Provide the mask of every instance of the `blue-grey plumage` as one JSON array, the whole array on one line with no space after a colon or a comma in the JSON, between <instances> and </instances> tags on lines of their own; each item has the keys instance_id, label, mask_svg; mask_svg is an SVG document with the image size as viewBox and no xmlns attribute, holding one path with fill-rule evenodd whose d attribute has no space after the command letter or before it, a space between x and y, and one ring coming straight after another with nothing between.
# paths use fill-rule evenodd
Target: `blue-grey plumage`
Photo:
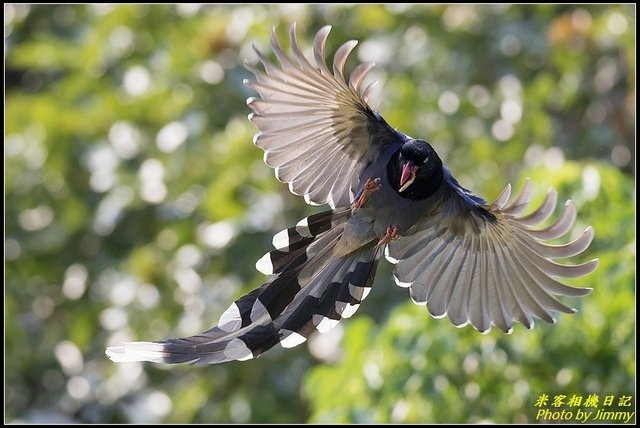
<instances>
[{"instance_id":1,"label":"blue-grey plumage","mask_svg":"<svg viewBox=\"0 0 640 428\"><path fill-rule=\"evenodd\" d=\"M597 260L577 265L560 265L552 259L576 256L587 249L594 235L591 227L569 244L553 245L546 242L567 234L576 220L576 208L569 200L556 222L544 228L535 228L554 211L558 195L552 188L539 208L524 216L530 198L530 182L512 202L510 184L492 205L460 185L429 142L412 138L392 128L367 102L373 85L361 90L361 85L372 63L359 64L347 79L343 67L356 42L347 42L336 51L331 72L325 62L325 46L330 27L323 27L315 37L312 63L299 48L294 24L290 29L292 57L281 48L273 31L270 43L279 66L256 50L265 71L247 63L256 80L245 83L259 95L246 101L253 112L248 118L259 128L253 142L265 152L264 161L275 169L276 177L311 204L330 204L331 210L310 216L273 237L274 250L262 257L255 266L270 278L259 288L233 302L214 327L199 335L157 342L135 342L106 349L113 361L189 362L206 364L254 358L278 343L287 348L304 342L313 331L325 332L354 313L371 289L379 258L383 253L394 266L393 275L397 284L408 289L413 302L425 306L434 317L448 317L456 327L470 324L483 334L493 326L510 333L516 321L532 329L535 317L555 324L557 312L575 312L555 298L559 295L575 297L587 295L592 289L568 287L557 279L585 276L597 267Z\"/></svg>"},{"instance_id":2,"label":"blue-grey plumage","mask_svg":"<svg viewBox=\"0 0 640 428\"><path fill-rule=\"evenodd\" d=\"M411 197L414 188L418 188L424 182L413 183L404 191L400 193L400 168L398 156L400 148L406 144L417 140L409 139L395 147L390 147L383 152L378 162L373 163L362 171L360 182L364 184L369 179L381 178L381 190L371 194L367 203L353 214L356 216L367 216L373 218L373 226L376 236L383 236L388 226L392 225L398 228L398 232L401 236L410 234L420 219L429 213L442 197L442 163L439 164L440 174L424 178L425 182L429 183L429 192L419 199ZM393 173L393 166L397 166L397 173ZM437 160L432 158L432 162L436 163Z\"/></svg>"}]
</instances>

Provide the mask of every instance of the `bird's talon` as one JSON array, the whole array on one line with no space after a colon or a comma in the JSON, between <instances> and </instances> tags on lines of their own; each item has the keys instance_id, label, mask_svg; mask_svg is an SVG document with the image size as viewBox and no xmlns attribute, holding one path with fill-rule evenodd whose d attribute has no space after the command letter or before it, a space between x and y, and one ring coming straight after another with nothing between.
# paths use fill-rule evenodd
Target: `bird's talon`
<instances>
[{"instance_id":1,"label":"bird's talon","mask_svg":"<svg viewBox=\"0 0 640 428\"><path fill-rule=\"evenodd\" d=\"M382 187L380 178L373 179L369 178L364 184L362 193L360 197L354 202L354 207L357 209L361 208L368 200L371 194L375 192L380 190Z\"/></svg>"},{"instance_id":2,"label":"bird's talon","mask_svg":"<svg viewBox=\"0 0 640 428\"><path fill-rule=\"evenodd\" d=\"M380 178L376 178L374 179L368 179L365 183L365 189L371 192L376 191L381 189L381 180Z\"/></svg>"},{"instance_id":3,"label":"bird's talon","mask_svg":"<svg viewBox=\"0 0 640 428\"><path fill-rule=\"evenodd\" d=\"M392 241L399 239L398 227L394 226L389 226L386 230L386 234L380 239L377 245L379 247L380 247L387 244Z\"/></svg>"}]
</instances>

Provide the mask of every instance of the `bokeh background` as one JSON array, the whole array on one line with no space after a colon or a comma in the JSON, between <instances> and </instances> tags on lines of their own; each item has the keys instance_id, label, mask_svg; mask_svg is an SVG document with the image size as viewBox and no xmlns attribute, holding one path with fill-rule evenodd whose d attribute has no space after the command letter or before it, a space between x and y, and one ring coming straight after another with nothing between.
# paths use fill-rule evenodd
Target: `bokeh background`
<instances>
[{"instance_id":1,"label":"bokeh background","mask_svg":"<svg viewBox=\"0 0 640 428\"><path fill-rule=\"evenodd\" d=\"M516 6L424 5L173 5L89 6L5 4L5 422L164 422L191 423L536 422L535 400L542 394L615 396L616 402L605 410L635 410L635 5L520 5ZM588 297L566 301L580 310L576 315L561 315L556 326L540 323L531 332L518 325L510 336L495 330L483 336L471 328L456 329L446 320L436 320L410 302L407 291L393 285L389 266L381 266L373 292L357 314L330 333L313 337L307 344L285 351L278 346L257 360L202 367L112 363L104 356L105 347L129 340L149 340L195 334L213 325L230 302L263 282L253 263L269 248L272 234L317 210L289 193L262 161L262 152L251 144L255 129L247 120L244 58L254 63L253 43L267 53L270 28L275 25L282 41L292 21L297 21L301 44L310 47L314 32L327 23L334 25L328 44L330 54L347 39L361 40L348 69L361 59L378 63L372 77L380 81L372 103L394 127L431 142L462 183L490 200L510 181L518 191L526 177L532 177L538 202L551 184L559 190L561 200L574 199L580 213L573 237L592 224L597 235L589 251L577 260L600 258L599 270L570 284L595 288ZM617 409L618 396L633 396L632 407Z\"/></svg>"}]
</instances>

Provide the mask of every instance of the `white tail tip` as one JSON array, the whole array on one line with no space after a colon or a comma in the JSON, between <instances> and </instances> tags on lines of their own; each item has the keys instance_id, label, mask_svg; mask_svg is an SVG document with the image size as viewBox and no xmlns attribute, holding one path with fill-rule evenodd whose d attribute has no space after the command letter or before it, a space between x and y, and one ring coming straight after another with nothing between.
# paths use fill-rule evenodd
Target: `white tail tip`
<instances>
[{"instance_id":1,"label":"white tail tip","mask_svg":"<svg viewBox=\"0 0 640 428\"><path fill-rule=\"evenodd\" d=\"M148 342L129 342L122 346L108 347L105 352L110 359L115 362L125 362L146 361L158 363L164 363L166 353L164 350L164 345L160 343Z\"/></svg>"}]
</instances>

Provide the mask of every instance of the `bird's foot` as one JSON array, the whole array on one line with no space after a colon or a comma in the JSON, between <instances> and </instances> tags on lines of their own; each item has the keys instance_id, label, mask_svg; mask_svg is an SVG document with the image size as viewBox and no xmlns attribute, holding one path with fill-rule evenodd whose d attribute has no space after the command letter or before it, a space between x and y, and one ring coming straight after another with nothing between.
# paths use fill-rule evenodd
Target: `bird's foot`
<instances>
[{"instance_id":1,"label":"bird's foot","mask_svg":"<svg viewBox=\"0 0 640 428\"><path fill-rule=\"evenodd\" d=\"M379 248L387 244L392 241L399 239L398 228L395 226L391 226L387 227L385 236L382 237L377 244L378 249Z\"/></svg>"},{"instance_id":2,"label":"bird's foot","mask_svg":"<svg viewBox=\"0 0 640 428\"><path fill-rule=\"evenodd\" d=\"M357 209L361 208L368 200L371 194L375 192L380 190L382 186L381 183L381 179L377 178L373 179L370 178L365 182L362 193L358 199L354 203L354 208Z\"/></svg>"}]
</instances>

